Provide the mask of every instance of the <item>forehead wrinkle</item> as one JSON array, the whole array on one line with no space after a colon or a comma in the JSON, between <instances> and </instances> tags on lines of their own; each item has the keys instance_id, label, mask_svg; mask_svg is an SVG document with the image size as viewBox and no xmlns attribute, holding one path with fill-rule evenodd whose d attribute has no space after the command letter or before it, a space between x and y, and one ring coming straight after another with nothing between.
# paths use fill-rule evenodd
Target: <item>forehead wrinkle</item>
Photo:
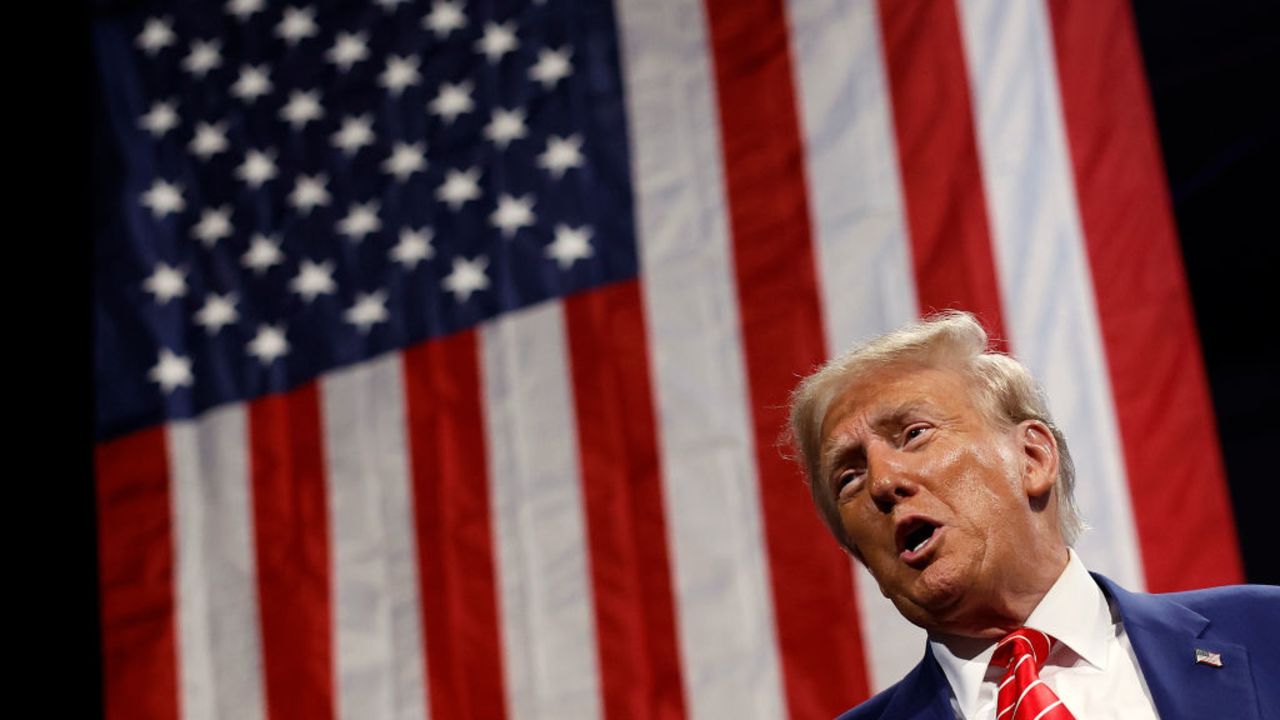
<instances>
[{"instance_id":1,"label":"forehead wrinkle","mask_svg":"<svg viewBox=\"0 0 1280 720\"><path fill-rule=\"evenodd\" d=\"M819 469L823 473L840 454L848 451L850 443L835 440L837 429L856 417L869 428L878 433L883 433L886 425L900 424L904 416L923 409L943 420L955 419L953 413L946 410L930 392L923 392L914 386L916 378L922 374L957 373L953 368L909 365L887 365L867 374L859 383L846 386L841 392L834 396L824 412L819 427L822 440L818 451ZM962 382L961 391L968 392L968 386Z\"/></svg>"},{"instance_id":2,"label":"forehead wrinkle","mask_svg":"<svg viewBox=\"0 0 1280 720\"><path fill-rule=\"evenodd\" d=\"M863 443L860 439L849 439L850 432L838 433L838 428L852 416L869 414L864 424L875 433L881 435L902 425L908 416L927 408L938 412L936 406L926 397L911 397L887 406L876 408L863 412L856 410L847 413L837 422L821 448L820 457L820 469L824 472L829 468L841 457L862 447Z\"/></svg>"},{"instance_id":3,"label":"forehead wrinkle","mask_svg":"<svg viewBox=\"0 0 1280 720\"><path fill-rule=\"evenodd\" d=\"M872 417L869 425L879 431L887 427L895 427L901 424L905 417L919 411L923 407L930 405L927 399L913 398L895 404L889 407L879 409Z\"/></svg>"},{"instance_id":4,"label":"forehead wrinkle","mask_svg":"<svg viewBox=\"0 0 1280 720\"><path fill-rule=\"evenodd\" d=\"M926 403L922 400L913 398L886 408L877 409L866 423L874 432L883 433L885 429L895 427L901 424L906 416L916 411ZM821 451L822 467L827 467L841 456L861 448L863 443L858 439L850 439L850 433L839 433L835 431L843 423L843 419L830 434Z\"/></svg>"},{"instance_id":5,"label":"forehead wrinkle","mask_svg":"<svg viewBox=\"0 0 1280 720\"><path fill-rule=\"evenodd\" d=\"M839 440L833 439L824 446L821 456L821 464L820 469L824 472L834 464L838 459L861 446L861 443L855 440L851 441L841 439Z\"/></svg>"}]
</instances>

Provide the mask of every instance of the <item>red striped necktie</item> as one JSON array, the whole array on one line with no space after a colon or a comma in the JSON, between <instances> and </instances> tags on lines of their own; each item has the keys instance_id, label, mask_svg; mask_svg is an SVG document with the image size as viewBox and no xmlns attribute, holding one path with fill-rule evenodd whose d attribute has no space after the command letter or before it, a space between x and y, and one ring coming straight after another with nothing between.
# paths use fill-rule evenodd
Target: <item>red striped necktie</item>
<instances>
[{"instance_id":1,"label":"red striped necktie","mask_svg":"<svg viewBox=\"0 0 1280 720\"><path fill-rule=\"evenodd\" d=\"M1039 671L1043 666L1054 641L1047 634L1034 629L1023 627L1012 632L999 641L991 663L1005 667L998 689L996 720L1074 720L1074 716L1051 689L1040 680Z\"/></svg>"}]
</instances>

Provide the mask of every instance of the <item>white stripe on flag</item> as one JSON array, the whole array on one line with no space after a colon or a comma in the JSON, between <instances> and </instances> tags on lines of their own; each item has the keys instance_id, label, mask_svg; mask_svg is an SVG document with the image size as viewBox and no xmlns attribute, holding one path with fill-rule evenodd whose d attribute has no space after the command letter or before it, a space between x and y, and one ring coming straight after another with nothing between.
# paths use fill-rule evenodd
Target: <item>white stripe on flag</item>
<instances>
[{"instance_id":1,"label":"white stripe on flag","mask_svg":"<svg viewBox=\"0 0 1280 720\"><path fill-rule=\"evenodd\" d=\"M829 356L916 318L918 312L887 80L884 69L875 3L838 0L790 0L788 7L797 72L797 87L805 138L807 176L814 230L815 261L821 288Z\"/></svg>"},{"instance_id":2,"label":"white stripe on flag","mask_svg":"<svg viewBox=\"0 0 1280 720\"><path fill-rule=\"evenodd\" d=\"M426 717L425 679L416 555L405 434L405 413L399 355L391 355L330 374L322 383L332 566L335 676L338 716L346 719L393 718L409 720Z\"/></svg>"},{"instance_id":3,"label":"white stripe on flag","mask_svg":"<svg viewBox=\"0 0 1280 720\"><path fill-rule=\"evenodd\" d=\"M1078 452L1074 455L1079 481L1076 493L1082 512L1094 529L1083 536L1076 547L1088 566L1129 587L1143 587L1143 576L1094 294L1079 216L1059 97L1052 36L1043 4L1016 0L965 0L960 7L960 18L973 96L983 180L992 224L992 241L1011 348L1045 386L1055 417Z\"/></svg>"},{"instance_id":4,"label":"white stripe on flag","mask_svg":"<svg viewBox=\"0 0 1280 720\"><path fill-rule=\"evenodd\" d=\"M495 539L509 710L513 718L595 718L601 716L592 587L588 574L584 511L580 485L581 477L562 306L554 302L508 314L482 327L483 379Z\"/></svg>"},{"instance_id":5,"label":"white stripe on flag","mask_svg":"<svg viewBox=\"0 0 1280 720\"><path fill-rule=\"evenodd\" d=\"M674 572L679 639L691 718L779 718L785 715L770 584L763 538L743 358L730 255L716 110L703 9L697 0L621 0L619 6L644 296L649 331L669 536Z\"/></svg>"},{"instance_id":6,"label":"white stripe on flag","mask_svg":"<svg viewBox=\"0 0 1280 720\"><path fill-rule=\"evenodd\" d=\"M905 619L892 603L882 594L876 581L862 563L851 560L855 567L855 581L865 654L868 659L872 693L878 692L901 680L922 658L927 638L925 632Z\"/></svg>"},{"instance_id":7,"label":"white stripe on flag","mask_svg":"<svg viewBox=\"0 0 1280 720\"><path fill-rule=\"evenodd\" d=\"M885 72L875 3L834 0L789 0L788 8L797 73L796 84L805 136L807 176L813 221L815 253L829 358L861 340L886 332L917 317L918 309L897 159L889 90ZM867 571L855 561L855 585L868 674L874 692L900 680L919 660L925 632L904 620Z\"/></svg>"},{"instance_id":8,"label":"white stripe on flag","mask_svg":"<svg viewBox=\"0 0 1280 720\"><path fill-rule=\"evenodd\" d=\"M256 588L256 572L249 492L246 420L243 405L236 404L206 413L199 421L175 422L168 427L169 461L171 466L177 588L178 659L182 715L189 720L233 717L254 720L264 717L262 654Z\"/></svg>"}]
</instances>

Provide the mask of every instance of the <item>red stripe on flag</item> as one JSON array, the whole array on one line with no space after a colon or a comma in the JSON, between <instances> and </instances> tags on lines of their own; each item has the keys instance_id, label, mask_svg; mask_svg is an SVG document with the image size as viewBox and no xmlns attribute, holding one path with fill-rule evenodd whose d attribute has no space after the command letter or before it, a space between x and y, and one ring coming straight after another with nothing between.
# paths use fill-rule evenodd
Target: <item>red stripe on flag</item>
<instances>
[{"instance_id":1,"label":"red stripe on flag","mask_svg":"<svg viewBox=\"0 0 1280 720\"><path fill-rule=\"evenodd\" d=\"M763 518L789 714L797 718L833 716L868 695L867 673L862 653L851 566L818 519L794 465L782 456L777 441L786 422L787 398L798 377L812 370L825 356L804 174L804 156L795 103L787 21L780 0L706 0L715 71L736 279L753 422Z\"/></svg>"},{"instance_id":2,"label":"red stripe on flag","mask_svg":"<svg viewBox=\"0 0 1280 720\"><path fill-rule=\"evenodd\" d=\"M981 175L962 40L955 5L949 0L880 0L879 9L887 75L889 79L902 180L919 304L922 313L954 307L971 311L980 318L998 348L1007 348Z\"/></svg>"},{"instance_id":3,"label":"red stripe on flag","mask_svg":"<svg viewBox=\"0 0 1280 720\"><path fill-rule=\"evenodd\" d=\"M429 680L428 693L433 718L484 719L505 717L505 695L494 570L487 460L476 332L467 331L418 345L404 352L403 363L419 566L420 592Z\"/></svg>"},{"instance_id":4,"label":"red stripe on flag","mask_svg":"<svg viewBox=\"0 0 1280 720\"><path fill-rule=\"evenodd\" d=\"M99 445L95 452L98 516L105 718L176 719L179 714L174 577L174 554L171 527L170 481L165 430L152 428Z\"/></svg>"},{"instance_id":5,"label":"red stripe on flag","mask_svg":"<svg viewBox=\"0 0 1280 720\"><path fill-rule=\"evenodd\" d=\"M328 519L322 422L317 385L313 381L287 393L261 397L248 404L251 483L266 698L269 718L327 718L333 716L332 616Z\"/></svg>"},{"instance_id":6,"label":"red stripe on flag","mask_svg":"<svg viewBox=\"0 0 1280 720\"><path fill-rule=\"evenodd\" d=\"M662 490L640 286L635 280L566 298L564 303L576 413L605 717L683 718L686 712L678 651Z\"/></svg>"},{"instance_id":7,"label":"red stripe on flag","mask_svg":"<svg viewBox=\"0 0 1280 720\"><path fill-rule=\"evenodd\" d=\"M1063 106L1083 227L1090 261L1148 590L1158 592L1241 582L1243 573L1194 319L1182 266L1151 106L1129 4L1121 0L1072 3L1051 0L1050 6Z\"/></svg>"}]
</instances>

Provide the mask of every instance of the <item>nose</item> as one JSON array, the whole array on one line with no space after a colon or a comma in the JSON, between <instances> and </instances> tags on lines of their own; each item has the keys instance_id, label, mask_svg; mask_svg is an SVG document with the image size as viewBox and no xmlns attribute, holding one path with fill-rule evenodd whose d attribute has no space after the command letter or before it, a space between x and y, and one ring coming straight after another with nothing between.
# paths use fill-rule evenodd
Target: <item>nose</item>
<instances>
[{"instance_id":1,"label":"nose","mask_svg":"<svg viewBox=\"0 0 1280 720\"><path fill-rule=\"evenodd\" d=\"M891 456L891 450L877 452L873 451L868 453L869 493L878 510L885 514L890 513L897 504L914 496L919 490L918 484L911 479L906 469Z\"/></svg>"}]
</instances>

